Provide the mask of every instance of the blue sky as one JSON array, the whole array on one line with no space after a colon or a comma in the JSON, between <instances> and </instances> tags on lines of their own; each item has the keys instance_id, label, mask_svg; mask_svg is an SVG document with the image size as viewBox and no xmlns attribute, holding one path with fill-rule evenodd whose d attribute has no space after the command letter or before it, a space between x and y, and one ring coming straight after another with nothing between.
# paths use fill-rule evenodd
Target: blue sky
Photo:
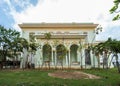
<instances>
[{"instance_id":1,"label":"blue sky","mask_svg":"<svg viewBox=\"0 0 120 86\"><path fill-rule=\"evenodd\" d=\"M22 12L24 10L28 7L30 6L28 5L32 5L35 6L37 4L38 0L0 0L0 25L5 26L7 28L15 28L12 26L16 23L15 22L13 15L11 13L12 11L16 11L18 13Z\"/></svg>"},{"instance_id":2,"label":"blue sky","mask_svg":"<svg viewBox=\"0 0 120 86\"><path fill-rule=\"evenodd\" d=\"M87 23L91 22L99 24L103 27L103 31L97 36L97 40L105 40L109 37L120 39L120 21L117 21L113 22L112 19L114 15L115 14L111 15L109 12L109 10L113 5L113 0L0 0L0 25L2 25L6 27L7 28L11 28L15 29L20 30L18 24L25 23L39 23L43 22L50 23L70 23L74 22L79 23Z\"/></svg>"}]
</instances>

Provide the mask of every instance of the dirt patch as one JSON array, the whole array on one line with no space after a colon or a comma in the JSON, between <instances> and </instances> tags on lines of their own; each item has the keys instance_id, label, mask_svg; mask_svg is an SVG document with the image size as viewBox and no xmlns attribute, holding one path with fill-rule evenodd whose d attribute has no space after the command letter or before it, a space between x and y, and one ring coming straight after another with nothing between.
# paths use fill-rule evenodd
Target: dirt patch
<instances>
[{"instance_id":1,"label":"dirt patch","mask_svg":"<svg viewBox=\"0 0 120 86\"><path fill-rule=\"evenodd\" d=\"M82 72L76 71L72 72L64 71L55 71L57 72L49 73L48 74L49 76L58 78L67 79L100 79L100 77L90 74Z\"/></svg>"}]
</instances>

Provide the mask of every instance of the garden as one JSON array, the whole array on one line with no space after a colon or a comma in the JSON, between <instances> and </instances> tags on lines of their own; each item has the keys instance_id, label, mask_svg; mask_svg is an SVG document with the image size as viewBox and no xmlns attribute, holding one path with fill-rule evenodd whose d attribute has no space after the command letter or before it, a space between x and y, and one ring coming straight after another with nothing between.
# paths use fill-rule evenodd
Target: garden
<instances>
[{"instance_id":1,"label":"garden","mask_svg":"<svg viewBox=\"0 0 120 86\"><path fill-rule=\"evenodd\" d=\"M0 71L0 86L120 86L120 74L118 72L116 68L112 68L114 69L96 69L80 70L47 70L43 69L45 70L36 69L32 70L34 69L25 69L27 70L13 69L15 70L5 69ZM75 73L74 74L77 78L65 78L49 76L49 74L53 74L54 73L59 73L60 76L60 74L64 76L66 75L64 74L71 74ZM81 78L79 78L76 76L79 76L80 77L78 74L81 72L87 74L91 74L100 78L86 78L86 77L83 73L82 75L81 73Z\"/></svg>"}]
</instances>

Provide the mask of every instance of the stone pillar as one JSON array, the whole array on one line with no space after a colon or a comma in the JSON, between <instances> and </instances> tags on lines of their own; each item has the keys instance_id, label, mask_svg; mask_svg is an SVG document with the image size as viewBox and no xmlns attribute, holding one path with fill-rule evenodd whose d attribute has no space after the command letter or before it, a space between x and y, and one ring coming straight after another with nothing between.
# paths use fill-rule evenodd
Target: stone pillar
<instances>
[{"instance_id":1,"label":"stone pillar","mask_svg":"<svg viewBox=\"0 0 120 86\"><path fill-rule=\"evenodd\" d=\"M41 48L40 50L40 65L42 65L43 61L43 53Z\"/></svg>"},{"instance_id":2,"label":"stone pillar","mask_svg":"<svg viewBox=\"0 0 120 86\"><path fill-rule=\"evenodd\" d=\"M41 53L42 50L41 49L37 49L36 53L32 60L33 60L36 68L40 68L40 67L42 64L42 59L41 61L42 56L41 58L42 52Z\"/></svg>"},{"instance_id":3,"label":"stone pillar","mask_svg":"<svg viewBox=\"0 0 120 86\"><path fill-rule=\"evenodd\" d=\"M91 61L91 66L94 67L94 59L93 61L94 58L93 51L90 51L90 55L91 59L90 57Z\"/></svg>"},{"instance_id":4,"label":"stone pillar","mask_svg":"<svg viewBox=\"0 0 120 86\"><path fill-rule=\"evenodd\" d=\"M52 62L55 67L56 63L56 51L54 46L52 49L52 60L53 58Z\"/></svg>"},{"instance_id":5,"label":"stone pillar","mask_svg":"<svg viewBox=\"0 0 120 86\"><path fill-rule=\"evenodd\" d=\"M22 59L21 64L21 68L25 68L25 64L26 64L28 53L27 49L23 48L23 52L21 56L21 61Z\"/></svg>"},{"instance_id":6,"label":"stone pillar","mask_svg":"<svg viewBox=\"0 0 120 86\"><path fill-rule=\"evenodd\" d=\"M83 47L82 52L82 63L84 69L85 66L85 49Z\"/></svg>"},{"instance_id":7,"label":"stone pillar","mask_svg":"<svg viewBox=\"0 0 120 86\"><path fill-rule=\"evenodd\" d=\"M68 52L69 56L68 54L69 58L69 63L68 63L70 67L71 63L70 54L70 48Z\"/></svg>"},{"instance_id":8,"label":"stone pillar","mask_svg":"<svg viewBox=\"0 0 120 86\"><path fill-rule=\"evenodd\" d=\"M80 56L80 52L81 51L77 50L77 62L80 62L80 58L81 60Z\"/></svg>"},{"instance_id":9,"label":"stone pillar","mask_svg":"<svg viewBox=\"0 0 120 86\"><path fill-rule=\"evenodd\" d=\"M85 67L85 54L84 50L86 49L82 48L83 49L79 51L80 56L79 54L80 60L80 67L83 68Z\"/></svg>"},{"instance_id":10,"label":"stone pillar","mask_svg":"<svg viewBox=\"0 0 120 86\"><path fill-rule=\"evenodd\" d=\"M53 47L51 52L52 54L52 65L54 65L53 60L54 62L53 55Z\"/></svg>"},{"instance_id":11,"label":"stone pillar","mask_svg":"<svg viewBox=\"0 0 120 86\"><path fill-rule=\"evenodd\" d=\"M108 59L108 67L113 68L114 66L112 62L113 58L113 54L110 54L109 58Z\"/></svg>"},{"instance_id":12,"label":"stone pillar","mask_svg":"<svg viewBox=\"0 0 120 86\"><path fill-rule=\"evenodd\" d=\"M68 66L68 53L66 53L66 66Z\"/></svg>"},{"instance_id":13,"label":"stone pillar","mask_svg":"<svg viewBox=\"0 0 120 86\"><path fill-rule=\"evenodd\" d=\"M57 64L57 58L56 49L55 52L55 67Z\"/></svg>"},{"instance_id":14,"label":"stone pillar","mask_svg":"<svg viewBox=\"0 0 120 86\"><path fill-rule=\"evenodd\" d=\"M35 60L35 66L36 68L40 68L42 66L43 60L43 55L42 48L40 48L36 51Z\"/></svg>"},{"instance_id":15,"label":"stone pillar","mask_svg":"<svg viewBox=\"0 0 120 86\"><path fill-rule=\"evenodd\" d=\"M23 60L23 53L21 53L20 64L20 68L23 68L24 63Z\"/></svg>"}]
</instances>

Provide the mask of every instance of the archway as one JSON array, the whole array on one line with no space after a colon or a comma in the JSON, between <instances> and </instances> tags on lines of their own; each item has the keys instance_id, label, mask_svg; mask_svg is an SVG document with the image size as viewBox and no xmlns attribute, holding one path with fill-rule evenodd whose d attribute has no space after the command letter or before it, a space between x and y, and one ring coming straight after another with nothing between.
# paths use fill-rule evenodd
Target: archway
<instances>
[{"instance_id":1,"label":"archway","mask_svg":"<svg viewBox=\"0 0 120 86\"><path fill-rule=\"evenodd\" d=\"M52 53L51 55L52 50L51 46L49 44L45 44L43 47L43 61L51 61Z\"/></svg>"},{"instance_id":2,"label":"archway","mask_svg":"<svg viewBox=\"0 0 120 86\"><path fill-rule=\"evenodd\" d=\"M67 51L64 45L61 44L56 47L57 53L57 63L62 62L64 65L66 62L66 55Z\"/></svg>"},{"instance_id":3,"label":"archway","mask_svg":"<svg viewBox=\"0 0 120 86\"><path fill-rule=\"evenodd\" d=\"M78 49L78 45L74 44L72 46L71 44L70 51L70 61L73 62L77 62L78 60L77 56L78 57L77 51Z\"/></svg>"}]
</instances>

